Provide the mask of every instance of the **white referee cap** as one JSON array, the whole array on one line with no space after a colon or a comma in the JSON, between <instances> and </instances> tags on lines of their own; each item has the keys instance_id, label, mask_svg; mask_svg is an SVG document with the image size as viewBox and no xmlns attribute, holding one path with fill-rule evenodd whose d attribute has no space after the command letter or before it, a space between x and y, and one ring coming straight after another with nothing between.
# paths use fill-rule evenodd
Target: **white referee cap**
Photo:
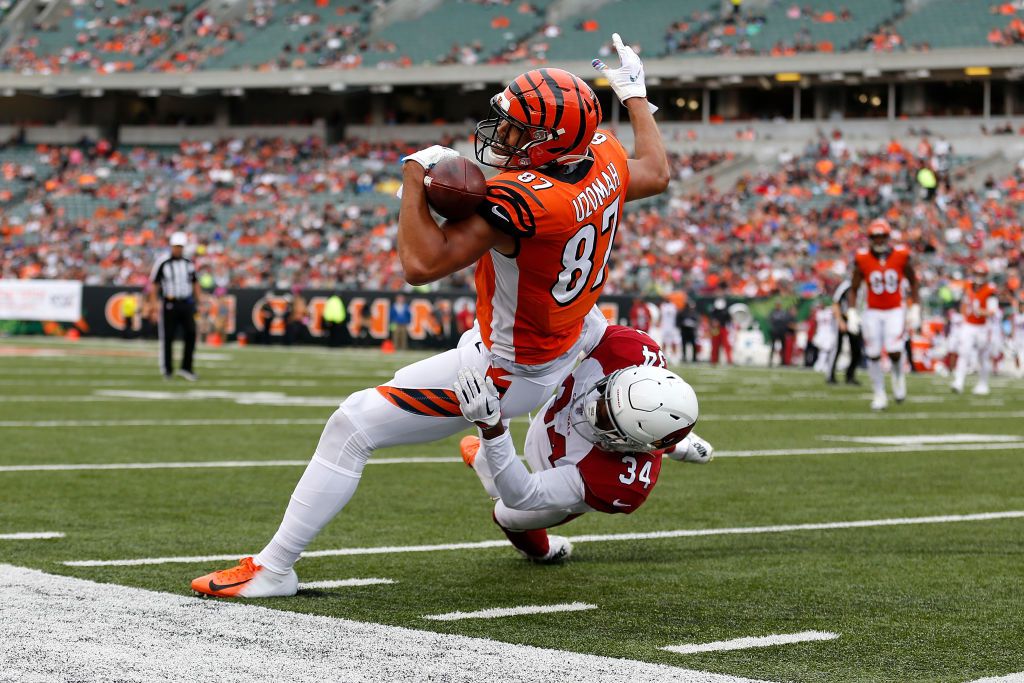
<instances>
[{"instance_id":1,"label":"white referee cap","mask_svg":"<svg viewBox=\"0 0 1024 683\"><path fill-rule=\"evenodd\" d=\"M169 241L171 247L178 246L186 246L188 241L187 236L184 232L178 231L172 234Z\"/></svg>"}]
</instances>

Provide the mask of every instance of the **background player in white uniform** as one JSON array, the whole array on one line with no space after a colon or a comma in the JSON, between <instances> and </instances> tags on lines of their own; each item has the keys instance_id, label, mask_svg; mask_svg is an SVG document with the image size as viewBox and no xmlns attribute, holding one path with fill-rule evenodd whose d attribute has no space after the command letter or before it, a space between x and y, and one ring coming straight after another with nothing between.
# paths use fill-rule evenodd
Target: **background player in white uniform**
<instances>
[{"instance_id":1,"label":"background player in white uniform","mask_svg":"<svg viewBox=\"0 0 1024 683\"><path fill-rule=\"evenodd\" d=\"M535 561L556 561L567 558L572 547L564 537L548 535L546 529L569 521L586 512L631 513L643 504L656 484L665 453L677 460L704 463L713 457L711 445L690 432L698 416L698 402L691 386L664 367L664 355L650 336L628 327L610 326L598 346L576 368L531 424L525 442L525 452L532 474L518 458L510 434L500 420L495 388L471 367L462 372L456 390L464 416L482 428L483 442L477 436L462 439L463 459L474 468L489 495L498 499L492 516L516 548Z\"/></svg>"},{"instance_id":2,"label":"background player in white uniform","mask_svg":"<svg viewBox=\"0 0 1024 683\"><path fill-rule=\"evenodd\" d=\"M957 394L963 391L969 366L972 362L977 364L979 379L971 393L978 395L987 395L990 391L988 381L992 368L992 318L1000 311L995 286L988 282L988 268L983 262L979 262L972 268L971 279L964 291L961 304L961 311L964 317L964 323L960 335L960 346L951 390Z\"/></svg>"},{"instance_id":3,"label":"background player in white uniform","mask_svg":"<svg viewBox=\"0 0 1024 683\"><path fill-rule=\"evenodd\" d=\"M462 367L473 367L499 387L503 419L525 414L543 402L570 372L580 352L592 350L607 324L594 304L605 282L612 241L625 202L659 194L667 188L669 173L666 152L646 97L643 66L634 51L612 35L622 66L613 70L600 63L599 68L628 110L635 137L636 157L631 159L613 135L598 131L602 113L595 93L579 77L558 69L537 69L521 75L492 99L491 117L477 124L476 147L478 161L504 170L488 182L487 197L474 216L439 226L428 209L423 183L428 168L459 153L436 145L403 160L403 193L397 240L399 257L409 284L426 284L477 263L477 327L463 335L457 348L403 368L386 384L351 394L329 419L309 465L297 485L277 533L257 556L243 558L237 566L193 579L191 586L197 593L222 597L265 597L294 595L299 581L293 567L304 549L353 496L372 451L383 447L432 441L457 433L466 427L452 385ZM574 200L587 191L596 197L582 221L596 213L608 228L583 261L578 253L581 237L595 231L592 223L576 226Z\"/></svg>"},{"instance_id":4,"label":"background player in white uniform","mask_svg":"<svg viewBox=\"0 0 1024 683\"><path fill-rule=\"evenodd\" d=\"M659 328L661 336L660 344L666 356L670 363L677 364L682 363L682 339L681 332L677 324L678 307L670 300L665 298L659 306Z\"/></svg>"},{"instance_id":5,"label":"background player in white uniform","mask_svg":"<svg viewBox=\"0 0 1024 683\"><path fill-rule=\"evenodd\" d=\"M814 366L814 370L827 375L831 370L836 347L838 343L838 324L832 307L825 301L815 312L815 333L811 342L817 350L817 356Z\"/></svg>"}]
</instances>

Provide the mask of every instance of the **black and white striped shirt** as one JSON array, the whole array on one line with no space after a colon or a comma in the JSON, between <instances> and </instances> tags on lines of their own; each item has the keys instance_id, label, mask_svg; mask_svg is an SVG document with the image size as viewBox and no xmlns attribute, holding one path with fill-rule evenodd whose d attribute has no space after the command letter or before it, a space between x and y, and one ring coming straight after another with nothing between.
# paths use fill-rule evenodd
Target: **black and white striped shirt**
<instances>
[{"instance_id":1,"label":"black and white striped shirt","mask_svg":"<svg viewBox=\"0 0 1024 683\"><path fill-rule=\"evenodd\" d=\"M848 292L852 285L851 280L845 279L840 284L833 294L833 302L839 305L841 314L845 318L848 308Z\"/></svg>"},{"instance_id":2,"label":"black and white striped shirt","mask_svg":"<svg viewBox=\"0 0 1024 683\"><path fill-rule=\"evenodd\" d=\"M175 258L168 256L156 262L151 277L151 282L160 286L162 296L166 299L186 299L193 296L193 284L197 280L194 263L186 258Z\"/></svg>"}]
</instances>

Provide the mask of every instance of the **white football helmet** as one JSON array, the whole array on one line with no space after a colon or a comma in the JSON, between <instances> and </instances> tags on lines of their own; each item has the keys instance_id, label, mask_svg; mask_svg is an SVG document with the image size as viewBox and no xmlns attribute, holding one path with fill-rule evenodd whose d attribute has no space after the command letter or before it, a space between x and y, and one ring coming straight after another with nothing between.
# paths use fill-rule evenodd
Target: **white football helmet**
<instances>
[{"instance_id":1,"label":"white football helmet","mask_svg":"<svg viewBox=\"0 0 1024 683\"><path fill-rule=\"evenodd\" d=\"M669 447L683 440L692 429L698 417L698 402L693 388L676 374L664 368L651 366L631 366L614 372L597 381L574 399L571 408L571 422L574 429L587 440L605 450L621 452L649 452Z\"/></svg>"}]
</instances>

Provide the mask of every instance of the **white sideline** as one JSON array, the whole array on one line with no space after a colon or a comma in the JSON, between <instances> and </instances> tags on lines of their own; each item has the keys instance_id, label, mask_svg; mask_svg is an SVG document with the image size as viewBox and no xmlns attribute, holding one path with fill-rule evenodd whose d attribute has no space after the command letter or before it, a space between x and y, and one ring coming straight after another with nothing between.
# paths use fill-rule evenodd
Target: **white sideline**
<instances>
[{"instance_id":1,"label":"white sideline","mask_svg":"<svg viewBox=\"0 0 1024 683\"><path fill-rule=\"evenodd\" d=\"M529 605L506 608L494 608L468 612L457 611L448 613L433 615L424 615L422 619L438 621L451 621L467 619L489 619L513 616L580 611L597 609L596 605L578 602L549 605Z\"/></svg>"},{"instance_id":2,"label":"white sideline","mask_svg":"<svg viewBox=\"0 0 1024 683\"><path fill-rule=\"evenodd\" d=\"M574 543L656 539L793 532L926 524L934 524L1024 518L1024 510L986 513L834 522L745 527L670 530L664 531L572 536L568 539ZM428 545L364 547L318 550L303 552L302 557L320 557L484 549L509 546L507 539L486 541ZM162 557L113 560L81 560L65 561L63 565L76 567L131 566L176 563L192 563L236 560L247 553L235 553L223 555Z\"/></svg>"},{"instance_id":3,"label":"white sideline","mask_svg":"<svg viewBox=\"0 0 1024 683\"><path fill-rule=\"evenodd\" d=\"M299 590L310 589L324 589L346 587L354 587L374 585L384 585L397 583L393 580L384 578L350 578L352 579L315 581L300 583L298 586Z\"/></svg>"},{"instance_id":4,"label":"white sideline","mask_svg":"<svg viewBox=\"0 0 1024 683\"><path fill-rule=\"evenodd\" d=\"M774 634L762 637L744 637L735 639L698 644L689 644L663 647L660 649L680 654L689 654L766 647L804 642L830 640L838 638L839 634L831 632L811 631L798 632L800 633L782 634Z\"/></svg>"},{"instance_id":5,"label":"white sideline","mask_svg":"<svg viewBox=\"0 0 1024 683\"><path fill-rule=\"evenodd\" d=\"M1024 683L1024 672L1018 672L1001 676L987 677L971 681L968 683Z\"/></svg>"},{"instance_id":6,"label":"white sideline","mask_svg":"<svg viewBox=\"0 0 1024 683\"><path fill-rule=\"evenodd\" d=\"M18 533L6 533L0 534L0 540L32 540L49 539L64 538L65 534L61 532L20 532Z\"/></svg>"},{"instance_id":7,"label":"white sideline","mask_svg":"<svg viewBox=\"0 0 1024 683\"><path fill-rule=\"evenodd\" d=\"M553 683L564 682L569 671L573 679L607 683L625 683L636 681L695 683L741 683L747 679L656 664L511 644L475 638L277 610L250 604L205 600L123 586L113 586L0 564L0 596L4 617L0 622L0 670L6 680L62 680L293 681L297 683L384 681L530 681Z\"/></svg>"},{"instance_id":8,"label":"white sideline","mask_svg":"<svg viewBox=\"0 0 1024 683\"><path fill-rule=\"evenodd\" d=\"M962 451L967 454L977 451L1011 450L1024 449L1024 440L1018 441L966 445L960 444L923 444L847 447L807 448L803 449L723 450L714 452L716 458L745 457L763 457L797 455L831 455L873 453L904 453ZM131 470L228 468L295 466L306 466L309 460L251 460L247 461L215 461L124 463L10 465L0 466L0 472ZM415 457L371 458L367 463L375 465L452 463L463 462L457 457Z\"/></svg>"}]
</instances>

